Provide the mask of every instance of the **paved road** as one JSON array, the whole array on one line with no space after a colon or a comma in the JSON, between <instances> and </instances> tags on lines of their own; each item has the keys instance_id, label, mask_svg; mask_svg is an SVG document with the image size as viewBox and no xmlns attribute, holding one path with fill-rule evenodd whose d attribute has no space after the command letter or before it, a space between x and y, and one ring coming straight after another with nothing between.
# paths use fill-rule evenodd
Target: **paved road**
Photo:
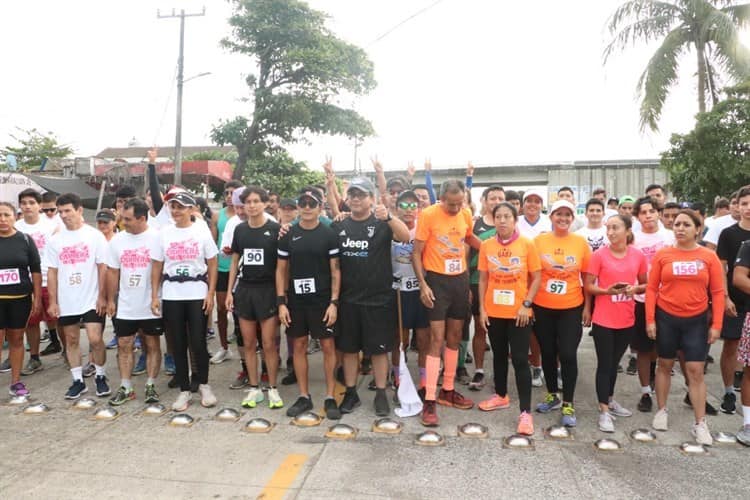
<instances>
[{"instance_id":1,"label":"paved road","mask_svg":"<svg viewBox=\"0 0 750 500\"><path fill-rule=\"evenodd\" d=\"M579 420L572 441L545 440L542 429L556 422L560 414L535 416L536 433L532 452L503 448L503 439L514 432L517 413L515 393L511 388L512 408L492 413L439 409L442 418L439 430L447 440L443 447L427 448L414 445L415 435L423 430L416 418L403 419L404 429L398 436L371 433L373 393L366 390L367 379L359 379L363 407L342 420L360 430L354 441L333 441L324 437L329 421L319 427L303 428L292 426L283 412L263 408L245 411L237 424L212 420L217 408L205 409L194 403L188 412L198 420L190 429L169 427L169 414L159 417L141 415L142 400L126 404L115 421L93 421L90 412L75 410L61 397L70 382L60 358L45 359L45 370L26 379L36 401L48 403L52 411L40 416L22 415L17 407L0 405L0 498L179 498L489 498L554 497L565 498L690 498L701 497L748 498L750 450L738 445L715 445L708 456L684 456L677 445L690 439L691 411L681 403L684 393L680 374L673 378L669 432L659 434L656 444L634 443L628 435L631 430L649 426L652 413L617 419L615 438L625 447L620 453L595 451L593 442L605 436L596 429L596 405L593 381L595 361L592 338L585 336L579 352L580 372L576 402ZM227 389L239 365L235 359L211 368L210 381L222 405L238 408L243 392ZM634 409L639 394L636 377L622 375L615 395L621 403ZM489 426L489 438L480 440L456 437L458 424L477 421ZM262 416L277 424L270 434L245 434L241 428L250 416ZM313 392L318 409L322 402L321 353L312 356ZM720 415L709 419L711 430L737 431L742 417ZM718 406L721 383L716 365L710 365L708 380L711 401ZM167 377L161 375L157 384L165 404L171 404L177 391L166 389ZM115 385L117 380L114 351L108 351L108 370ZM281 387L287 406L297 397L294 388ZM489 395L489 387L478 393L464 392L476 401ZM144 375L134 378L141 399ZM533 402L541 400L543 390L534 388ZM1 374L0 384L8 384L8 374ZM718 359L720 345L711 349Z\"/></svg>"}]
</instances>

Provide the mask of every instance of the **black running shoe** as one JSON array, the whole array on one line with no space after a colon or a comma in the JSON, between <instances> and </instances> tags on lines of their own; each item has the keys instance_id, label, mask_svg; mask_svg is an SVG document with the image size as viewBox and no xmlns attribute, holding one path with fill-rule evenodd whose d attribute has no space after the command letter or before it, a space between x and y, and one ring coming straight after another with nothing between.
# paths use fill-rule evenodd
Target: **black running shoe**
<instances>
[{"instance_id":1,"label":"black running shoe","mask_svg":"<svg viewBox=\"0 0 750 500\"><path fill-rule=\"evenodd\" d=\"M295 417L305 412L313 409L313 404L311 398L309 397L300 396L295 402L287 411L287 416L291 417Z\"/></svg>"},{"instance_id":2,"label":"black running shoe","mask_svg":"<svg viewBox=\"0 0 750 500\"><path fill-rule=\"evenodd\" d=\"M79 398L83 394L87 392L87 388L84 382L80 380L74 380L72 384L69 388L65 395L65 399L69 399L74 400Z\"/></svg>"},{"instance_id":3,"label":"black running shoe","mask_svg":"<svg viewBox=\"0 0 750 500\"><path fill-rule=\"evenodd\" d=\"M743 371L735 371L734 376L733 387L735 392L741 392L741 388L743 375Z\"/></svg>"},{"instance_id":4,"label":"black running shoe","mask_svg":"<svg viewBox=\"0 0 750 500\"><path fill-rule=\"evenodd\" d=\"M297 383L297 380L296 375L294 371L292 371L282 378L281 383L283 385L292 385Z\"/></svg>"},{"instance_id":5,"label":"black running shoe","mask_svg":"<svg viewBox=\"0 0 750 500\"><path fill-rule=\"evenodd\" d=\"M324 407L326 414L326 418L333 420L338 420L342 418L342 414L337 405L335 399L331 398L327 398L324 403Z\"/></svg>"},{"instance_id":6,"label":"black running shoe","mask_svg":"<svg viewBox=\"0 0 750 500\"><path fill-rule=\"evenodd\" d=\"M636 357L632 356L634 357L630 357L627 368L626 369L626 373L629 375L636 375L637 373L637 361Z\"/></svg>"},{"instance_id":7,"label":"black running shoe","mask_svg":"<svg viewBox=\"0 0 750 500\"><path fill-rule=\"evenodd\" d=\"M637 406L638 410L642 412L652 412L653 403L650 394L643 394Z\"/></svg>"},{"instance_id":8,"label":"black running shoe","mask_svg":"<svg viewBox=\"0 0 750 500\"><path fill-rule=\"evenodd\" d=\"M355 388L347 389L344 398L339 406L339 409L342 414L347 414L353 412L355 408L359 407L362 404Z\"/></svg>"},{"instance_id":9,"label":"black running shoe","mask_svg":"<svg viewBox=\"0 0 750 500\"><path fill-rule=\"evenodd\" d=\"M385 389L378 389L375 396L374 401L375 414L379 417L384 417L390 415L390 408L385 391Z\"/></svg>"},{"instance_id":10,"label":"black running shoe","mask_svg":"<svg viewBox=\"0 0 750 500\"><path fill-rule=\"evenodd\" d=\"M50 342L40 353L41 356L46 356L57 353L60 353L62 350L61 344L58 342Z\"/></svg>"},{"instance_id":11,"label":"black running shoe","mask_svg":"<svg viewBox=\"0 0 750 500\"><path fill-rule=\"evenodd\" d=\"M721 411L726 414L735 414L736 410L736 395L733 393L725 393L722 403L720 406Z\"/></svg>"},{"instance_id":12,"label":"black running shoe","mask_svg":"<svg viewBox=\"0 0 750 500\"><path fill-rule=\"evenodd\" d=\"M111 394L111 389L107 383L107 379L104 375L99 375L95 377L96 391L96 395L100 397L106 396Z\"/></svg>"},{"instance_id":13,"label":"black running shoe","mask_svg":"<svg viewBox=\"0 0 750 500\"><path fill-rule=\"evenodd\" d=\"M180 386L180 382L178 380L176 375L174 375L168 382L168 387L171 388L176 388Z\"/></svg>"},{"instance_id":14,"label":"black running shoe","mask_svg":"<svg viewBox=\"0 0 750 500\"><path fill-rule=\"evenodd\" d=\"M718 412L716 408L707 401L706 400L705 407L705 411L706 415L714 416L718 415ZM686 393L686 395L683 401L686 405L692 408L692 403L689 396L689 393Z\"/></svg>"}]
</instances>

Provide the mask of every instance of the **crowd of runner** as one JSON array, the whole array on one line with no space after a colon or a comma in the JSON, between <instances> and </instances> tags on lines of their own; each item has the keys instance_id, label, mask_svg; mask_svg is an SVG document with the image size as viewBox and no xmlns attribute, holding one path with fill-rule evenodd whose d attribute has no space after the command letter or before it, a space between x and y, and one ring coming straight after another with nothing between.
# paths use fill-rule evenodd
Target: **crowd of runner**
<instances>
[{"instance_id":1,"label":"crowd of runner","mask_svg":"<svg viewBox=\"0 0 750 500\"><path fill-rule=\"evenodd\" d=\"M641 196L609 197L600 187L578 215L573 189L563 186L546 212L543 192L532 188L522 193L494 185L485 188L476 208L471 198L473 167L469 164L466 180L447 180L434 192L429 162L425 166L425 184L412 184L415 168L387 180L381 164L374 160L376 183L365 177L338 181L329 160L325 163L326 185L308 186L288 198L234 180L225 184L223 209L215 213L181 185L162 193L155 171L155 151L149 155L147 194L141 199L131 185L119 188L114 208L96 213L96 229L84 222L81 200L74 192L58 196L26 189L14 200L0 200L0 333L7 341L9 354L0 371L10 373L10 395L29 395L24 377L44 368L40 357L61 353L73 379L63 398L76 400L89 390L84 378L94 376L95 393L117 407L137 398L132 376L147 373L141 399L148 403L160 402L155 382L161 370L172 376L167 386L180 389L171 409L184 412L196 394L204 408L218 404L209 382L209 366L231 359L230 342L237 341L241 371L229 387L246 390L241 406L253 408L264 402L292 417L314 408L307 356L322 350L325 390L323 408L328 419L338 419L362 405L357 390L358 375L371 372L375 415L390 415L387 385L399 386L399 350L416 350L422 425L438 426L438 405L469 411L476 403L456 389L461 384L476 392L485 387L484 352L492 347L493 395L477 404L482 412L509 408L508 369L512 363L518 397L517 433L534 435L533 413L560 411L560 423L571 428L577 424L575 405L579 346L584 331L591 331L597 358L595 384L601 432L615 432L614 419L633 415L615 396L618 372L638 376L641 393L636 410L654 413L652 427L662 432L669 429L667 400L675 361L679 362L695 417L691 431L698 443L713 444L705 415L718 413L707 401L704 374L711 344L721 338L722 412L733 415L737 411L736 392L741 392L744 424L736 438L750 446L750 185L716 201L711 218L702 204L667 202L663 187L650 184ZM119 383L113 392L105 367L107 348L118 348ZM212 356L206 347L215 307L220 348ZM279 383L299 389L288 406L282 399ZM286 336L286 375L281 379L280 332ZM106 345L102 331L109 315L116 337ZM81 328L85 328L89 349L85 366L79 342ZM532 407L532 388L545 386L545 396ZM41 352L40 322L46 323L49 343ZM334 396L337 378L347 388L339 404ZM476 370L468 374L469 341ZM228 315L233 316L234 334L228 333ZM24 364L24 336L30 357Z\"/></svg>"}]
</instances>

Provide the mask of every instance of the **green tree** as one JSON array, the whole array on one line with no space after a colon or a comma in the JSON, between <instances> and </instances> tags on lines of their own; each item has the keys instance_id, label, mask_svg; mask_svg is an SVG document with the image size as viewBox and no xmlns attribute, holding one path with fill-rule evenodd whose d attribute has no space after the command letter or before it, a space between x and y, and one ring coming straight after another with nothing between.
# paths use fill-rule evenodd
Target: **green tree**
<instances>
[{"instance_id":1,"label":"green tree","mask_svg":"<svg viewBox=\"0 0 750 500\"><path fill-rule=\"evenodd\" d=\"M56 158L67 158L75 152L69 145L61 144L53 132L42 133L35 128L29 129L16 128L22 134L16 135L11 134L11 137L16 141L17 145L13 146L8 146L2 151L6 154L14 154L17 158L18 164L20 169L27 169L37 167L41 165L45 158L51 159Z\"/></svg>"},{"instance_id":2,"label":"green tree","mask_svg":"<svg viewBox=\"0 0 750 500\"><path fill-rule=\"evenodd\" d=\"M283 145L303 140L305 133L366 137L373 134L372 124L355 111L344 106L342 101L353 96L364 95L374 88L373 65L363 50L336 37L325 25L326 15L297 0L233 0L234 12L229 21L232 31L230 36L222 40L222 45L231 52L248 56L252 62L246 81L252 96L245 101L252 103L252 113L221 121L211 132L212 140L220 145L231 144L237 148L238 156L234 177L240 179L250 163L276 158Z\"/></svg>"},{"instance_id":3,"label":"green tree","mask_svg":"<svg viewBox=\"0 0 750 500\"><path fill-rule=\"evenodd\" d=\"M298 192L303 186L325 183L325 176L322 172L309 170L305 163L295 161L286 151L276 150L266 154L262 157L250 159L247 165L246 174L244 178L246 183L259 185L284 197L296 198Z\"/></svg>"},{"instance_id":4,"label":"green tree","mask_svg":"<svg viewBox=\"0 0 750 500\"><path fill-rule=\"evenodd\" d=\"M750 184L750 80L740 85L726 89L727 98L719 102L711 111L698 114L694 130L685 135L673 134L671 138L671 148L662 154L661 164L669 173L671 190L681 199L704 202L708 206L712 206L716 195L727 195L741 186Z\"/></svg>"},{"instance_id":5,"label":"green tree","mask_svg":"<svg viewBox=\"0 0 750 500\"><path fill-rule=\"evenodd\" d=\"M677 82L680 59L683 54L693 51L697 61L698 97L698 112L705 112L709 97L714 105L718 100L719 79L724 73L734 82L743 81L750 73L750 50L740 43L738 33L750 23L750 4L741 4L728 0L628 0L617 9L608 22L608 29L614 38L604 51L605 65L612 54L634 44L661 41L660 45L649 61L638 82L637 91L640 98L640 130L650 129L656 131L664 103L671 89Z\"/></svg>"}]
</instances>

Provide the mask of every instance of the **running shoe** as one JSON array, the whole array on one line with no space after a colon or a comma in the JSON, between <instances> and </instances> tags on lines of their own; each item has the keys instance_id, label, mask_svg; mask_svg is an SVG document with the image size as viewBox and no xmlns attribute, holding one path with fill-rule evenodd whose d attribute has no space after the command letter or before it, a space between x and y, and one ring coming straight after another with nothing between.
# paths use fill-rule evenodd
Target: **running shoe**
<instances>
[{"instance_id":1,"label":"running shoe","mask_svg":"<svg viewBox=\"0 0 750 500\"><path fill-rule=\"evenodd\" d=\"M177 400L173 403L172 408L173 411L180 412L187 410L190 405L192 398L192 393L189 391L181 391L178 395Z\"/></svg>"},{"instance_id":2,"label":"running shoe","mask_svg":"<svg viewBox=\"0 0 750 500\"><path fill-rule=\"evenodd\" d=\"M342 415L336 403L335 399L329 397L325 399L324 404L325 413L327 418L331 420L337 420L341 419Z\"/></svg>"},{"instance_id":3,"label":"running shoe","mask_svg":"<svg viewBox=\"0 0 750 500\"><path fill-rule=\"evenodd\" d=\"M83 394L87 392L87 388L84 382L80 380L74 380L72 384L69 388L65 395L65 399L69 399L74 400L79 398Z\"/></svg>"},{"instance_id":4,"label":"running shoe","mask_svg":"<svg viewBox=\"0 0 750 500\"><path fill-rule=\"evenodd\" d=\"M174 375L176 372L176 368L174 359L172 355L168 354L164 354L164 373L167 375Z\"/></svg>"},{"instance_id":5,"label":"running shoe","mask_svg":"<svg viewBox=\"0 0 750 500\"><path fill-rule=\"evenodd\" d=\"M377 387L376 386L375 378L373 377L369 382L367 387L369 391L375 391Z\"/></svg>"},{"instance_id":6,"label":"running shoe","mask_svg":"<svg viewBox=\"0 0 750 500\"><path fill-rule=\"evenodd\" d=\"M708 354L707 353L706 359L706 363L711 364L713 364L715 361L712 355Z\"/></svg>"},{"instance_id":7,"label":"running shoe","mask_svg":"<svg viewBox=\"0 0 750 500\"><path fill-rule=\"evenodd\" d=\"M308 345L307 352L308 355L310 355L321 351L320 341L317 339L311 339Z\"/></svg>"},{"instance_id":8,"label":"running shoe","mask_svg":"<svg viewBox=\"0 0 750 500\"><path fill-rule=\"evenodd\" d=\"M372 373L372 366L371 359L368 357L364 357L362 360L360 368L360 374L363 375L368 375Z\"/></svg>"},{"instance_id":9,"label":"running shoe","mask_svg":"<svg viewBox=\"0 0 750 500\"><path fill-rule=\"evenodd\" d=\"M617 367L617 373L620 374L624 372L623 368L621 364L618 364Z\"/></svg>"},{"instance_id":10,"label":"running shoe","mask_svg":"<svg viewBox=\"0 0 750 500\"><path fill-rule=\"evenodd\" d=\"M563 403L561 412L562 414L560 424L566 427L575 427L577 423L574 406L570 403Z\"/></svg>"},{"instance_id":11,"label":"running shoe","mask_svg":"<svg viewBox=\"0 0 750 500\"><path fill-rule=\"evenodd\" d=\"M457 391L455 390L448 391L441 388L438 394L437 402L442 405L457 408L455 409L470 410L474 405L473 401L465 397Z\"/></svg>"},{"instance_id":12,"label":"running shoe","mask_svg":"<svg viewBox=\"0 0 750 500\"><path fill-rule=\"evenodd\" d=\"M540 413L548 413L561 407L562 403L557 394L548 393L544 401L537 405L536 411Z\"/></svg>"},{"instance_id":13,"label":"running shoe","mask_svg":"<svg viewBox=\"0 0 750 500\"><path fill-rule=\"evenodd\" d=\"M90 361L83 366L82 370L82 374L84 378L88 378L94 376L96 372L95 366Z\"/></svg>"},{"instance_id":14,"label":"running shoe","mask_svg":"<svg viewBox=\"0 0 750 500\"><path fill-rule=\"evenodd\" d=\"M707 446L713 446L713 439L707 425L705 419L701 419L701 421L693 425L692 434L695 438L697 443Z\"/></svg>"},{"instance_id":15,"label":"running shoe","mask_svg":"<svg viewBox=\"0 0 750 500\"><path fill-rule=\"evenodd\" d=\"M249 381L247 375L245 371L240 371L237 376L235 380L230 384L230 389L235 390L242 389L248 385Z\"/></svg>"},{"instance_id":16,"label":"running shoe","mask_svg":"<svg viewBox=\"0 0 750 500\"><path fill-rule=\"evenodd\" d=\"M47 356L53 354L59 353L62 351L62 347L58 340L58 342L50 342L40 353L41 356Z\"/></svg>"},{"instance_id":17,"label":"running shoe","mask_svg":"<svg viewBox=\"0 0 750 500\"><path fill-rule=\"evenodd\" d=\"M210 359L210 363L215 364L219 364L231 358L231 353L229 349L225 349L220 347L216 352Z\"/></svg>"},{"instance_id":18,"label":"running shoe","mask_svg":"<svg viewBox=\"0 0 750 500\"><path fill-rule=\"evenodd\" d=\"M0 364L0 373L6 373L11 371L11 366L9 358L7 358L1 363Z\"/></svg>"},{"instance_id":19,"label":"running shoe","mask_svg":"<svg viewBox=\"0 0 750 500\"><path fill-rule=\"evenodd\" d=\"M160 401L160 399L155 387L154 384L148 384L145 386L144 397L144 403L156 403Z\"/></svg>"},{"instance_id":20,"label":"running shoe","mask_svg":"<svg viewBox=\"0 0 750 500\"><path fill-rule=\"evenodd\" d=\"M199 385L199 390L201 397L201 405L206 408L214 407L217 403L217 399L212 390L210 385L206 384Z\"/></svg>"},{"instance_id":21,"label":"running shoe","mask_svg":"<svg viewBox=\"0 0 750 500\"><path fill-rule=\"evenodd\" d=\"M146 362L146 352L142 351L132 371L132 375L135 376L143 374L146 372L147 365Z\"/></svg>"},{"instance_id":22,"label":"running shoe","mask_svg":"<svg viewBox=\"0 0 750 500\"><path fill-rule=\"evenodd\" d=\"M25 366L21 371L21 375L27 376L39 371L43 370L43 366L41 361L33 358L30 358Z\"/></svg>"},{"instance_id":23,"label":"running shoe","mask_svg":"<svg viewBox=\"0 0 750 500\"><path fill-rule=\"evenodd\" d=\"M726 414L735 414L736 410L736 395L733 393L725 393L723 400L720 406L721 411Z\"/></svg>"},{"instance_id":24,"label":"running shoe","mask_svg":"<svg viewBox=\"0 0 750 500\"><path fill-rule=\"evenodd\" d=\"M136 399L135 391L131 388L129 390L121 386L114 395L115 396L108 401L111 406L120 406L132 400Z\"/></svg>"},{"instance_id":25,"label":"running shoe","mask_svg":"<svg viewBox=\"0 0 750 500\"><path fill-rule=\"evenodd\" d=\"M473 391L480 391L485 385L485 378L483 372L476 372L472 380L469 384L469 389Z\"/></svg>"},{"instance_id":26,"label":"running shoe","mask_svg":"<svg viewBox=\"0 0 750 500\"><path fill-rule=\"evenodd\" d=\"M107 379L106 376L100 375L95 377L96 391L96 395L100 397L106 396L111 394L111 390L107 383Z\"/></svg>"},{"instance_id":27,"label":"running shoe","mask_svg":"<svg viewBox=\"0 0 750 500\"><path fill-rule=\"evenodd\" d=\"M133 347L135 351L143 349L142 348L142 341L140 336L136 336Z\"/></svg>"},{"instance_id":28,"label":"running shoe","mask_svg":"<svg viewBox=\"0 0 750 500\"><path fill-rule=\"evenodd\" d=\"M542 387L543 383L543 377L542 379L543 373L541 367L531 367L532 375L531 385L534 387Z\"/></svg>"},{"instance_id":29,"label":"running shoe","mask_svg":"<svg viewBox=\"0 0 750 500\"><path fill-rule=\"evenodd\" d=\"M636 408L641 412L647 412L647 413L652 411L653 403L650 393L643 393Z\"/></svg>"},{"instance_id":30,"label":"running shoe","mask_svg":"<svg viewBox=\"0 0 750 500\"><path fill-rule=\"evenodd\" d=\"M292 385L297 383L296 373L292 370L286 375L282 378L281 383L283 385Z\"/></svg>"},{"instance_id":31,"label":"running shoe","mask_svg":"<svg viewBox=\"0 0 750 500\"><path fill-rule=\"evenodd\" d=\"M376 416L380 417L384 417L390 415L390 407L387 398L386 394L385 389L380 389L382 390L377 390L374 400L374 407Z\"/></svg>"},{"instance_id":32,"label":"running shoe","mask_svg":"<svg viewBox=\"0 0 750 500\"><path fill-rule=\"evenodd\" d=\"M251 387L247 392L246 390L246 395L241 404L244 408L255 408L259 402L264 401L264 396L263 392L260 388L256 387Z\"/></svg>"},{"instance_id":33,"label":"running shoe","mask_svg":"<svg viewBox=\"0 0 750 500\"><path fill-rule=\"evenodd\" d=\"M112 349L116 349L118 346L118 340L116 336L113 336L111 340L106 344L106 349L110 350Z\"/></svg>"},{"instance_id":34,"label":"running shoe","mask_svg":"<svg viewBox=\"0 0 750 500\"><path fill-rule=\"evenodd\" d=\"M494 393L490 398L483 401L478 404L478 408L483 411L491 411L499 409L503 409L508 408L510 404L510 400L508 395L502 397Z\"/></svg>"},{"instance_id":35,"label":"running shoe","mask_svg":"<svg viewBox=\"0 0 750 500\"><path fill-rule=\"evenodd\" d=\"M600 431L608 433L614 433L615 431L614 422L612 417L610 413L606 411L602 411L599 415L598 422L598 427Z\"/></svg>"},{"instance_id":36,"label":"running shoe","mask_svg":"<svg viewBox=\"0 0 750 500\"><path fill-rule=\"evenodd\" d=\"M617 417L631 417L633 413L630 410L623 407L617 402L614 400L610 401L608 406L609 408L609 413Z\"/></svg>"},{"instance_id":37,"label":"running shoe","mask_svg":"<svg viewBox=\"0 0 750 500\"><path fill-rule=\"evenodd\" d=\"M627 368L626 369L626 373L629 375L636 375L637 373L637 360L635 356L630 356L630 357Z\"/></svg>"},{"instance_id":38,"label":"running shoe","mask_svg":"<svg viewBox=\"0 0 750 500\"><path fill-rule=\"evenodd\" d=\"M705 412L707 415L714 416L718 415L718 410L706 400L705 407ZM692 403L689 396L689 393L686 393L684 400L683 399L684 404L692 408Z\"/></svg>"},{"instance_id":39,"label":"running shoe","mask_svg":"<svg viewBox=\"0 0 750 500\"><path fill-rule=\"evenodd\" d=\"M652 426L655 430L664 431L668 431L668 412L666 408L658 410L654 417L652 421Z\"/></svg>"},{"instance_id":40,"label":"running shoe","mask_svg":"<svg viewBox=\"0 0 750 500\"><path fill-rule=\"evenodd\" d=\"M46 342L50 341L50 339L49 330L45 330L40 336L40 342Z\"/></svg>"},{"instance_id":41,"label":"running shoe","mask_svg":"<svg viewBox=\"0 0 750 500\"><path fill-rule=\"evenodd\" d=\"M287 411L287 416L291 417L295 417L305 412L313 409L313 405L312 401L310 397L300 396L295 402Z\"/></svg>"},{"instance_id":42,"label":"running shoe","mask_svg":"<svg viewBox=\"0 0 750 500\"><path fill-rule=\"evenodd\" d=\"M738 442L746 446L750 446L750 424L743 426L736 435Z\"/></svg>"},{"instance_id":43,"label":"running shoe","mask_svg":"<svg viewBox=\"0 0 750 500\"><path fill-rule=\"evenodd\" d=\"M30 392L23 383L19 381L18 383L12 384L9 388L9 394L12 396L29 396Z\"/></svg>"},{"instance_id":44,"label":"running shoe","mask_svg":"<svg viewBox=\"0 0 750 500\"><path fill-rule=\"evenodd\" d=\"M743 375L744 371L735 371L734 376L733 387L735 392L741 392L741 388Z\"/></svg>"},{"instance_id":45,"label":"running shoe","mask_svg":"<svg viewBox=\"0 0 750 500\"><path fill-rule=\"evenodd\" d=\"M352 413L355 409L361 405L361 401L355 389L347 389L345 393L344 397L339 407L340 413L345 414Z\"/></svg>"},{"instance_id":46,"label":"running shoe","mask_svg":"<svg viewBox=\"0 0 750 500\"><path fill-rule=\"evenodd\" d=\"M180 383L176 375L175 375L167 382L168 388L176 388L180 386Z\"/></svg>"},{"instance_id":47,"label":"running shoe","mask_svg":"<svg viewBox=\"0 0 750 500\"><path fill-rule=\"evenodd\" d=\"M458 367L456 371L456 381L463 385L467 385L470 383L471 379L467 370L465 367Z\"/></svg>"},{"instance_id":48,"label":"running shoe","mask_svg":"<svg viewBox=\"0 0 750 500\"><path fill-rule=\"evenodd\" d=\"M517 433L523 435L531 436L534 432L533 419L532 415L528 412L524 411L519 415L517 427Z\"/></svg>"},{"instance_id":49,"label":"running shoe","mask_svg":"<svg viewBox=\"0 0 750 500\"><path fill-rule=\"evenodd\" d=\"M467 350L465 357L465 363L468 364L473 364L473 360L474 362L472 355Z\"/></svg>"},{"instance_id":50,"label":"running shoe","mask_svg":"<svg viewBox=\"0 0 750 500\"><path fill-rule=\"evenodd\" d=\"M281 409L284 405L282 398L281 398L277 388L271 387L268 391L268 401L270 409Z\"/></svg>"},{"instance_id":51,"label":"running shoe","mask_svg":"<svg viewBox=\"0 0 750 500\"><path fill-rule=\"evenodd\" d=\"M206 336L206 340L210 340L214 338L215 338L215 330L212 328L208 328L207 331Z\"/></svg>"},{"instance_id":52,"label":"running shoe","mask_svg":"<svg viewBox=\"0 0 750 500\"><path fill-rule=\"evenodd\" d=\"M439 425L439 419L438 419L436 402L428 400L424 402L423 411L422 410L421 421L422 425L426 427L435 427Z\"/></svg>"}]
</instances>

